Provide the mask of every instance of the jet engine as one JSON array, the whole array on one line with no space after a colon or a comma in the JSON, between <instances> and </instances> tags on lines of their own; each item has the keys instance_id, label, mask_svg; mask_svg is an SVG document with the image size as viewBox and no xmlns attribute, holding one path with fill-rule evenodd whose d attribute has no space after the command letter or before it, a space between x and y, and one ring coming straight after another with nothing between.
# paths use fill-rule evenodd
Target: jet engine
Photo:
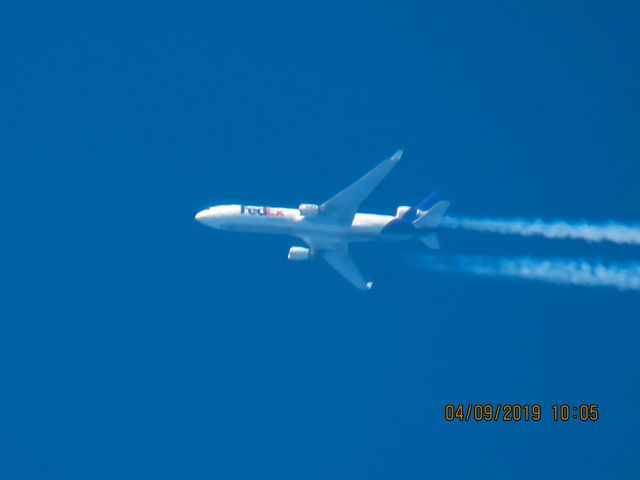
<instances>
[{"instance_id":1,"label":"jet engine","mask_svg":"<svg viewBox=\"0 0 640 480\"><path fill-rule=\"evenodd\" d=\"M396 214L396 218L401 218L407 211L411 209L411 207L407 206L399 206L397 209Z\"/></svg>"},{"instance_id":2,"label":"jet engine","mask_svg":"<svg viewBox=\"0 0 640 480\"><path fill-rule=\"evenodd\" d=\"M300 261L307 260L311 255L309 248L294 246L289 249L288 260L295 261Z\"/></svg>"},{"instance_id":3,"label":"jet engine","mask_svg":"<svg viewBox=\"0 0 640 480\"><path fill-rule=\"evenodd\" d=\"M312 204L300 204L298 210L299 208L299 211L302 216L311 218L316 216L318 213L319 209L318 205Z\"/></svg>"}]
</instances>

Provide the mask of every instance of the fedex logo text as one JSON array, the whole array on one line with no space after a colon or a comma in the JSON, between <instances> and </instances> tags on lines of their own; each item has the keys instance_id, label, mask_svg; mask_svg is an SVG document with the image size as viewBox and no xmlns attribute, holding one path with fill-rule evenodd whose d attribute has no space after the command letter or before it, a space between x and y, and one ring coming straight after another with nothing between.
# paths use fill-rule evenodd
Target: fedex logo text
<instances>
[{"instance_id":1,"label":"fedex logo text","mask_svg":"<svg viewBox=\"0 0 640 480\"><path fill-rule=\"evenodd\" d=\"M251 215L266 216L284 216L284 212L280 209L273 208L269 207L255 206L241 205L241 214Z\"/></svg>"},{"instance_id":2,"label":"fedex logo text","mask_svg":"<svg viewBox=\"0 0 640 480\"><path fill-rule=\"evenodd\" d=\"M266 208L265 207L257 206L251 206L241 205L241 214L256 215L264 216L266 213Z\"/></svg>"}]
</instances>

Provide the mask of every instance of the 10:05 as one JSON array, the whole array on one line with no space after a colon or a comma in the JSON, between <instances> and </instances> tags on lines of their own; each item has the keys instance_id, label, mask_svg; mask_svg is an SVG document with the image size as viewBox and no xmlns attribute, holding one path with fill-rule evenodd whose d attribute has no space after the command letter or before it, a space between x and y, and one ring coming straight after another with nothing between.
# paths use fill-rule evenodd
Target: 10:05
<instances>
[{"instance_id":1,"label":"10:05","mask_svg":"<svg viewBox=\"0 0 640 480\"><path fill-rule=\"evenodd\" d=\"M578 406L573 406L566 404L554 404L552 407L554 421L561 421L565 422L574 419L582 421L598 421L599 419L598 404L582 404Z\"/></svg>"}]
</instances>

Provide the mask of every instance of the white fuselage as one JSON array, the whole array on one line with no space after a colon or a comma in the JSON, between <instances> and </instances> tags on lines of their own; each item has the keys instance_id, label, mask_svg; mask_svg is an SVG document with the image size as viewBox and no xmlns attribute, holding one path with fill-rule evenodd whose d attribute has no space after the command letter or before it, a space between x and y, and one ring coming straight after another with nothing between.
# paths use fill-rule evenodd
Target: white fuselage
<instances>
[{"instance_id":1,"label":"white fuselage","mask_svg":"<svg viewBox=\"0 0 640 480\"><path fill-rule=\"evenodd\" d=\"M197 213L195 217L199 222L207 226L223 230L262 233L290 235L304 239L315 238L333 238L349 242L368 241L380 239L382 230L397 217L389 215L384 215L364 213L356 213L351 224L347 225L341 225L326 222L319 218L311 216L303 216L299 209L259 206L237 205L222 205L210 207ZM385 238L396 240L406 239L412 235L385 235Z\"/></svg>"}]
</instances>

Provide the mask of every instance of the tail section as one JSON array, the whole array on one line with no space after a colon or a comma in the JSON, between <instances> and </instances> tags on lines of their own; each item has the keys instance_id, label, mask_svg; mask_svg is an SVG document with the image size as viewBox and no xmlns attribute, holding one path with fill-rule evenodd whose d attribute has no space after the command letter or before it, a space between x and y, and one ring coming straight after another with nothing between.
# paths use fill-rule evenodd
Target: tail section
<instances>
[{"instance_id":1,"label":"tail section","mask_svg":"<svg viewBox=\"0 0 640 480\"><path fill-rule=\"evenodd\" d=\"M412 221L412 225L418 230L427 229L434 229L439 226L451 202L444 199L442 192L436 191L426 199L419 203L415 208L415 217ZM436 250L440 249L440 244L436 232L430 232L420 236L420 239L424 245L431 249Z\"/></svg>"},{"instance_id":2,"label":"tail section","mask_svg":"<svg viewBox=\"0 0 640 480\"><path fill-rule=\"evenodd\" d=\"M441 190L437 190L431 194L431 195L424 199L416 205L411 207L405 211L401 218L401 221L408 222L414 222L419 219L421 215L429 211L433 207L440 201L443 200L443 194Z\"/></svg>"},{"instance_id":3,"label":"tail section","mask_svg":"<svg viewBox=\"0 0 640 480\"><path fill-rule=\"evenodd\" d=\"M408 208L400 215L402 207L398 208L398 217L391 222L385 227L384 232L393 233L407 233L422 229L433 229L438 227L442 220L450 204L448 200L443 199L443 195L441 191L436 191L413 207ZM435 233L431 232L420 236L421 241L430 248L435 249L439 249L439 243Z\"/></svg>"},{"instance_id":4,"label":"tail section","mask_svg":"<svg viewBox=\"0 0 640 480\"><path fill-rule=\"evenodd\" d=\"M437 228L440 224L450 204L450 202L446 200L439 200L434 205L424 212L419 212L419 216L412 222L415 227L419 229L426 228Z\"/></svg>"}]
</instances>

